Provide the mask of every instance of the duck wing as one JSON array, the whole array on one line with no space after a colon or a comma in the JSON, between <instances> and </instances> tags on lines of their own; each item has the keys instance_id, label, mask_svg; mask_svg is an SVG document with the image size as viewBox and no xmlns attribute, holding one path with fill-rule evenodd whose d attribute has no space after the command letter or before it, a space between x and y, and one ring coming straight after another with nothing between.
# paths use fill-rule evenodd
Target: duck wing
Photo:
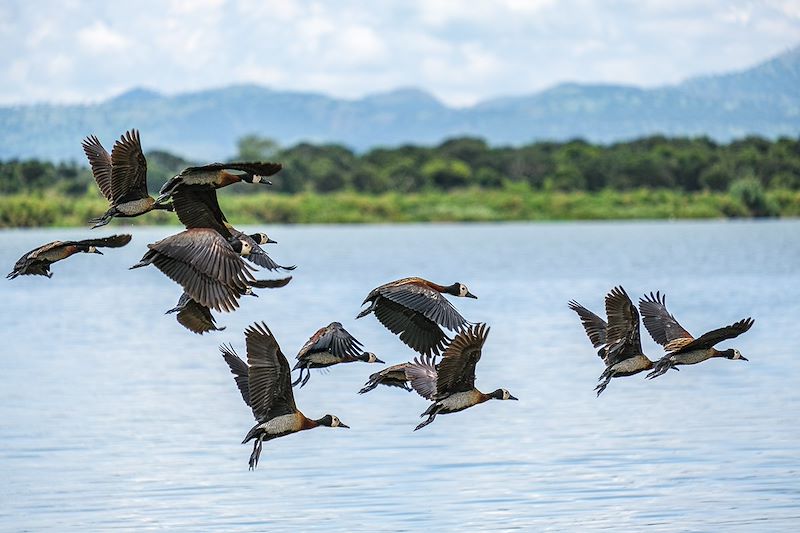
<instances>
[{"instance_id":1,"label":"duck wing","mask_svg":"<svg viewBox=\"0 0 800 533\"><path fill-rule=\"evenodd\" d=\"M431 401L435 401L437 390L437 381L438 373L433 361L432 357L425 356L421 358L416 358L410 363L405 363L405 374L412 387L420 396Z\"/></svg>"},{"instance_id":2,"label":"duck wing","mask_svg":"<svg viewBox=\"0 0 800 533\"><path fill-rule=\"evenodd\" d=\"M112 165L111 188L114 204L149 197L146 180L147 172L147 164L146 159L142 151L138 130L130 130L124 134L116 141L111 153Z\"/></svg>"},{"instance_id":3,"label":"duck wing","mask_svg":"<svg viewBox=\"0 0 800 533\"><path fill-rule=\"evenodd\" d=\"M219 205L216 190L214 189L188 186L179 188L172 194L172 201L175 212L181 222L187 229L198 228L211 228L227 239L232 238L232 233L225 224L227 220Z\"/></svg>"},{"instance_id":4,"label":"duck wing","mask_svg":"<svg viewBox=\"0 0 800 533\"><path fill-rule=\"evenodd\" d=\"M605 303L608 318L607 335L607 347L606 364L610 366L632 357L642 354L639 319L639 312L623 288L619 286L613 288L606 298Z\"/></svg>"},{"instance_id":5,"label":"duck wing","mask_svg":"<svg viewBox=\"0 0 800 533\"><path fill-rule=\"evenodd\" d=\"M62 244L66 245L81 245L99 247L119 248L126 245L131 241L132 237L130 234L118 234L107 237L94 239L89 239L77 241L67 241Z\"/></svg>"},{"instance_id":6,"label":"duck wing","mask_svg":"<svg viewBox=\"0 0 800 533\"><path fill-rule=\"evenodd\" d=\"M219 347L224 359L228 365L244 401L248 406L252 407L250 398L249 387L249 370L248 366L238 355L231 345L222 345Z\"/></svg>"},{"instance_id":7,"label":"duck wing","mask_svg":"<svg viewBox=\"0 0 800 533\"><path fill-rule=\"evenodd\" d=\"M102 145L96 136L92 135L85 138L82 142L82 146L85 154L90 164L93 176L102 194L108 201L113 203L112 184L111 186L112 174L112 158Z\"/></svg>"},{"instance_id":8,"label":"duck wing","mask_svg":"<svg viewBox=\"0 0 800 533\"><path fill-rule=\"evenodd\" d=\"M216 322L209 308L200 304L184 293L179 302L180 309L177 311L176 319L182 326L191 331L198 334L202 334L209 331L220 331L225 329L225 327L217 327ZM181 304L185 296L187 299Z\"/></svg>"},{"instance_id":9,"label":"duck wing","mask_svg":"<svg viewBox=\"0 0 800 533\"><path fill-rule=\"evenodd\" d=\"M607 325L606 321L583 306L574 300L571 300L568 304L569 308L576 312L580 319L586 333L594 347L598 348L606 344L606 331Z\"/></svg>"},{"instance_id":10,"label":"duck wing","mask_svg":"<svg viewBox=\"0 0 800 533\"><path fill-rule=\"evenodd\" d=\"M440 399L456 393L468 391L474 388L476 365L481 356L482 348L486 340L490 328L481 323L473 326L466 330L459 333L448 346L442 355L442 359L439 364L438 373L436 398Z\"/></svg>"},{"instance_id":11,"label":"duck wing","mask_svg":"<svg viewBox=\"0 0 800 533\"><path fill-rule=\"evenodd\" d=\"M667 310L664 295L659 292L653 294L652 292L639 300L639 307L645 327L655 342L663 346L668 351L674 351L694 340L692 335L680 325L673 315Z\"/></svg>"},{"instance_id":12,"label":"duck wing","mask_svg":"<svg viewBox=\"0 0 800 533\"><path fill-rule=\"evenodd\" d=\"M394 302L423 315L430 320L452 331L459 330L468 323L457 310L441 293L429 286L417 283L406 283L404 284L386 286L379 291L380 295Z\"/></svg>"},{"instance_id":13,"label":"duck wing","mask_svg":"<svg viewBox=\"0 0 800 533\"><path fill-rule=\"evenodd\" d=\"M256 419L260 421L291 413L297 412L291 384L290 368L286 358L268 327L263 323L254 323L245 330L248 360L248 381L250 404Z\"/></svg>"},{"instance_id":14,"label":"duck wing","mask_svg":"<svg viewBox=\"0 0 800 533\"><path fill-rule=\"evenodd\" d=\"M283 166L279 163L265 162L234 162L230 163L213 163L200 166L186 167L178 176L199 172L210 172L222 170L233 170L247 172L261 176L270 176L275 174L281 170Z\"/></svg>"},{"instance_id":15,"label":"duck wing","mask_svg":"<svg viewBox=\"0 0 800 533\"><path fill-rule=\"evenodd\" d=\"M407 307L379 295L374 308L374 313L379 322L393 333L399 336L400 340L414 350L424 355L440 354L449 339L438 325L432 320Z\"/></svg>"},{"instance_id":16,"label":"duck wing","mask_svg":"<svg viewBox=\"0 0 800 533\"><path fill-rule=\"evenodd\" d=\"M298 359L308 353L327 351L337 358L344 360L354 360L363 350L363 345L344 328L340 322L334 322L323 328L321 328L311 336L298 353Z\"/></svg>"},{"instance_id":17,"label":"duck wing","mask_svg":"<svg viewBox=\"0 0 800 533\"><path fill-rule=\"evenodd\" d=\"M188 294L201 305L220 311L230 311L238 307L238 299L255 280L249 267L218 232L210 229L191 229L168 237L148 246L151 250L144 255L143 260L150 258L152 263L172 280L181 285Z\"/></svg>"},{"instance_id":18,"label":"duck wing","mask_svg":"<svg viewBox=\"0 0 800 533\"><path fill-rule=\"evenodd\" d=\"M710 348L723 340L732 339L749 330L754 323L753 319L749 317L730 325L707 332L698 338L684 345L680 349L681 352L686 352L692 350Z\"/></svg>"}]
</instances>

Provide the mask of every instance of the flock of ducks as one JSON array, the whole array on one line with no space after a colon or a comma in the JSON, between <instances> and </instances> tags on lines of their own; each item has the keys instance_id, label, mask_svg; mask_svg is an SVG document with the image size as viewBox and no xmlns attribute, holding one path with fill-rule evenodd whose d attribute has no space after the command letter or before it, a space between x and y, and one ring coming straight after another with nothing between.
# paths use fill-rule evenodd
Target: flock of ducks
<instances>
[{"instance_id":1,"label":"flock of ducks","mask_svg":"<svg viewBox=\"0 0 800 533\"><path fill-rule=\"evenodd\" d=\"M755 320L749 317L730 325L710 331L696 338L683 328L667 309L665 296L658 292L640 298L638 310L622 287L614 287L605 298L607 322L574 300L569 302L569 307L577 313L590 340L607 367L599 378L599 383L595 389L599 397L613 378L629 376L648 370L647 378L652 379L662 375L671 369L679 370L678 366L697 364L712 358L748 361L737 349L717 350L714 346L722 341L737 337L751 328ZM660 359L654 362L643 353L640 335L640 313L648 332L655 342L664 347L666 354Z\"/></svg>"},{"instance_id":2,"label":"flock of ducks","mask_svg":"<svg viewBox=\"0 0 800 533\"><path fill-rule=\"evenodd\" d=\"M117 140L110 155L95 136L88 136L82 144L99 189L110 205L105 214L90 221L93 229L107 224L115 218L136 217L157 209L174 212L186 229L147 246L148 250L131 270L152 265L183 288L176 306L169 310L183 327L197 334L220 330L211 311L234 312L242 296L256 296L254 289L281 288L293 278L256 279L257 269L243 260L273 272L293 270L297 267L278 265L261 247L275 242L264 233L246 234L232 227L219 206L216 190L235 183L270 184L268 177L282 170L280 164L264 162L217 163L187 168L167 182L154 199L147 190L147 166L138 131L130 130ZM369 376L359 394L370 392L380 385L414 391L432 403L420 416L427 417L414 431L432 423L438 415L458 412L490 400L518 400L503 387L486 394L475 387L475 371L490 329L486 324L468 322L444 295L477 299L462 283L442 285L414 276L383 284L369 292L362 305L369 304L355 318L374 314L377 320L418 355L411 361L389 366ZM254 323L245 330L246 362L230 344L219 347L245 403L252 409L256 423L247 433L242 444L254 441L248 467L256 469L264 441L322 426L348 428L337 416L327 415L317 419L307 418L296 406L292 387L302 388L310 380L311 370L352 362L383 363L337 321L317 330L298 352L293 368L266 323ZM595 390L599 397L612 379L651 370L647 377L652 379L680 366L698 363L714 357L747 360L736 349L717 351L715 344L746 332L753 324L751 317L694 339L667 310L664 296L657 292L641 298L638 311L622 287L615 287L605 298L607 322L575 301L569 302L606 367ZM50 266L77 253L101 254L98 248L117 248L129 244L132 235L124 234L97 239L51 242L22 255L7 278L23 275L52 276ZM643 355L639 331L639 310L649 333L668 353L656 362Z\"/></svg>"}]
</instances>

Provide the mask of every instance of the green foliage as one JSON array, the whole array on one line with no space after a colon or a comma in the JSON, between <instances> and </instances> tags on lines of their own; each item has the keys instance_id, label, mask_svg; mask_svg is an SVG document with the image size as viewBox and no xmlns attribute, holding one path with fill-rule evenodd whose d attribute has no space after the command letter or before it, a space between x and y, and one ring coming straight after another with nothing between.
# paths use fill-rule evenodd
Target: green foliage
<instances>
[{"instance_id":1,"label":"green foliage","mask_svg":"<svg viewBox=\"0 0 800 533\"><path fill-rule=\"evenodd\" d=\"M605 146L592 145L579 139L563 143L543 142L517 147L490 147L481 139L468 137L452 139L433 147L405 145L394 148L376 148L360 155L341 145L304 143L281 149L274 141L252 135L240 139L236 159L279 161L284 169L271 180L275 183L266 197L245 186L228 187L223 196L247 219L290 222L440 220L504 220L582 218L761 216L798 215L797 194L800 189L800 139L784 138L772 141L750 136L723 146L704 138L670 138L656 136ZM0 163L0 195L15 195L3 204L0 225L80 224L106 209L86 164L12 160ZM154 192L169 178L187 166L198 164L159 150L147 152L149 189ZM172 220L168 214L157 213L132 222ZM64 205L57 209L52 206L55 198Z\"/></svg>"}]
</instances>

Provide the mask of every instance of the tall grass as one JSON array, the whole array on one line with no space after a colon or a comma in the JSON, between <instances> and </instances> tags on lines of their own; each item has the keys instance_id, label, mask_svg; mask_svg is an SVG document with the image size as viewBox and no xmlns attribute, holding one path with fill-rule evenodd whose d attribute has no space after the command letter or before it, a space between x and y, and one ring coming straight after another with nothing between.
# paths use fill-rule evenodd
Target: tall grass
<instances>
[{"instance_id":1,"label":"tall grass","mask_svg":"<svg viewBox=\"0 0 800 533\"><path fill-rule=\"evenodd\" d=\"M608 190L596 193L539 191L516 185L500 190L469 189L452 192L430 192L415 194L388 193L379 195L345 192L329 194L305 193L290 195L265 192L235 195L220 194L220 203L228 219L235 224L284 223L362 223L484 221L641 219L753 217L762 214L761 203L754 204L747 195L709 192L692 193L645 189L621 192ZM52 194L37 195L13 195L0 197L0 227L83 226L91 218L101 215L108 207L100 197L88 196L76 198ZM779 216L800 216L800 191L777 190L765 192L764 202ZM171 213L160 211L124 221L129 224L178 224L177 218Z\"/></svg>"}]
</instances>

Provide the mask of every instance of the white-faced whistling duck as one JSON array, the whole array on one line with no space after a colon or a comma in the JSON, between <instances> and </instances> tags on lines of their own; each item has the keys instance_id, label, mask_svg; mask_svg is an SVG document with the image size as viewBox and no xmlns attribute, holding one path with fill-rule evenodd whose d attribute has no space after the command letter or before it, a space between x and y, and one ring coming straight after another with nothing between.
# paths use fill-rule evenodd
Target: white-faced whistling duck
<instances>
[{"instance_id":1,"label":"white-faced whistling duck","mask_svg":"<svg viewBox=\"0 0 800 533\"><path fill-rule=\"evenodd\" d=\"M737 337L752 327L754 320L749 317L732 324L706 333L696 339L678 323L674 316L669 313L665 304L665 294L652 293L640 299L639 306L644 324L654 341L663 346L668 353L655 363L655 368L646 376L650 379L655 378L680 365L690 365L699 363L711 358L721 357L733 360L748 361L737 349L717 350L713 346L725 340Z\"/></svg>"},{"instance_id":2,"label":"white-faced whistling duck","mask_svg":"<svg viewBox=\"0 0 800 533\"><path fill-rule=\"evenodd\" d=\"M193 299L184 291L175 307L165 312L165 314L177 313L176 318L179 323L187 329L195 333L200 334L210 331L222 331L226 327L217 327L216 321L208 307L202 305ZM277 280L256 280L250 288L244 291L243 295L250 295L254 297L259 297L256 293L252 292L252 288L278 288L286 285L292 279L291 276L286 278Z\"/></svg>"},{"instance_id":3,"label":"white-faced whistling duck","mask_svg":"<svg viewBox=\"0 0 800 533\"><path fill-rule=\"evenodd\" d=\"M379 385L402 388L408 391L414 390L410 385L409 380L406 374L406 369L412 365L409 361L384 368L378 372L371 374L362 389L359 390L358 394L364 394L374 389ZM423 356L422 360L424 364L433 365L433 358L428 356Z\"/></svg>"},{"instance_id":4,"label":"white-faced whistling duck","mask_svg":"<svg viewBox=\"0 0 800 533\"><path fill-rule=\"evenodd\" d=\"M245 403L251 407L257 423L247 434L242 443L255 439L253 451L250 457L249 464L251 470L257 466L263 442L301 431L321 426L349 428L335 416L326 415L317 420L309 419L297 409L293 395L289 365L276 340L265 323L256 323L246 328L247 365L230 346L221 346L220 350L234 377L235 381Z\"/></svg>"},{"instance_id":5,"label":"white-faced whistling duck","mask_svg":"<svg viewBox=\"0 0 800 533\"><path fill-rule=\"evenodd\" d=\"M115 143L110 156L96 136L88 136L82 143L83 149L90 163L93 175L101 192L111 205L103 216L90 220L94 228L107 224L115 217L135 217L153 210L172 210L172 206L156 202L149 194L147 188L147 162L142 150L138 130L130 130L123 135Z\"/></svg>"},{"instance_id":6,"label":"white-faced whistling duck","mask_svg":"<svg viewBox=\"0 0 800 533\"><path fill-rule=\"evenodd\" d=\"M133 269L153 264L166 275L181 286L190 297L202 305L218 311L231 311L238 307L238 298L249 292L257 281L252 273L255 269L244 262L240 256L249 253L249 244L240 240L230 243L215 230L202 228L188 230L167 237L153 244L148 244L149 249L138 263L129 268Z\"/></svg>"},{"instance_id":7,"label":"white-faced whistling duck","mask_svg":"<svg viewBox=\"0 0 800 533\"><path fill-rule=\"evenodd\" d=\"M573 300L569 302L569 307L578 314L588 337L595 348L599 348L598 354L607 366L599 378L600 382L595 389L598 396L604 391L612 378L628 376L653 368L653 362L642 352L640 334L639 313L622 286L611 289L605 299L606 313L608 317L608 324L601 318Z\"/></svg>"},{"instance_id":8,"label":"white-faced whistling duck","mask_svg":"<svg viewBox=\"0 0 800 533\"><path fill-rule=\"evenodd\" d=\"M77 241L55 241L41 246L25 254L16 262L12 271L7 275L7 279L13 279L20 275L39 275L51 277L50 265L67 258L78 252L86 253L103 254L96 248L103 247L117 248L124 246L130 242L132 236L128 234L122 234L103 238Z\"/></svg>"},{"instance_id":9,"label":"white-faced whistling duck","mask_svg":"<svg viewBox=\"0 0 800 533\"><path fill-rule=\"evenodd\" d=\"M459 297L477 298L461 283L443 286L418 277L409 277L381 285L370 292L362 304L370 302L369 307L359 313L356 318L360 318L374 311L377 319L394 334L398 334L401 341L416 351L424 355L439 354L449 339L438 325L453 331L459 330L467 324L466 320L442 294L448 294Z\"/></svg>"},{"instance_id":10,"label":"white-faced whistling duck","mask_svg":"<svg viewBox=\"0 0 800 533\"><path fill-rule=\"evenodd\" d=\"M338 322L332 322L331 324L316 331L303 346L297 356L297 362L292 370L300 370L299 376L291 385L300 384L301 389L310 378L310 369L317 369L326 368L338 364L359 361L370 363L384 363L373 353L363 351L361 343L356 339Z\"/></svg>"},{"instance_id":11,"label":"white-faced whistling duck","mask_svg":"<svg viewBox=\"0 0 800 533\"><path fill-rule=\"evenodd\" d=\"M267 185L272 185L266 177L276 174L282 169L282 164L267 162L235 162L233 163L214 163L206 165L187 168L166 182L162 187L157 201L162 202L170 198L175 191L184 186L206 187L215 189L243 181L249 183L259 183ZM235 174L228 171L242 172Z\"/></svg>"},{"instance_id":12,"label":"white-faced whistling duck","mask_svg":"<svg viewBox=\"0 0 800 533\"><path fill-rule=\"evenodd\" d=\"M518 400L508 390L500 388L487 395L475 388L475 368L481 356L481 352L489 331L487 325L479 323L459 333L447 347L437 368L429 361L421 361L417 359L406 369L406 373L415 391L425 398L434 402L421 416L428 416L428 419L418 425L414 431L418 430L432 422L437 415L458 412L491 399L504 400Z\"/></svg>"},{"instance_id":13,"label":"white-faced whistling duck","mask_svg":"<svg viewBox=\"0 0 800 533\"><path fill-rule=\"evenodd\" d=\"M180 187L172 197L175 211L178 217L187 229L200 228L208 228L216 230L228 241L241 240L249 243L249 253L244 257L257 265L272 271L277 270L293 271L297 266L285 266L279 265L261 248L260 244L277 243L263 233L248 235L235 229L227 220L219 205L215 189L192 187Z\"/></svg>"}]
</instances>

